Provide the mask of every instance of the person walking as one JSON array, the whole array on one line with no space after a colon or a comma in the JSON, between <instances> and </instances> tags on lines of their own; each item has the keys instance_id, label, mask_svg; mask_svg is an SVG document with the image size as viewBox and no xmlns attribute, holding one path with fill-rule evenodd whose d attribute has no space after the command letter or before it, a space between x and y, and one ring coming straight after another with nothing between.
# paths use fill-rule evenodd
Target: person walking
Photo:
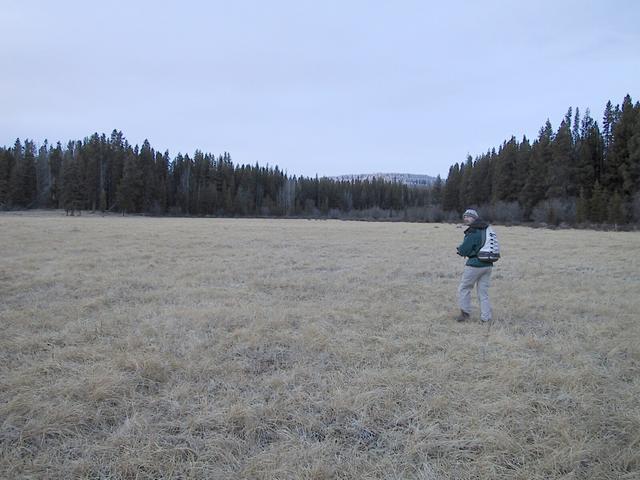
<instances>
[{"instance_id":1,"label":"person walking","mask_svg":"<svg viewBox=\"0 0 640 480\"><path fill-rule=\"evenodd\" d=\"M468 258L465 265L458 290L458 301L461 313L456 317L456 321L463 322L469 320L471 308L471 292L476 285L480 306L482 323L492 321L492 311L488 293L493 263L481 260L477 257L478 251L482 248L486 230L489 224L481 219L477 211L472 209L467 209L463 215L463 221L468 227L464 233L464 241L457 248L458 255Z\"/></svg>"}]
</instances>

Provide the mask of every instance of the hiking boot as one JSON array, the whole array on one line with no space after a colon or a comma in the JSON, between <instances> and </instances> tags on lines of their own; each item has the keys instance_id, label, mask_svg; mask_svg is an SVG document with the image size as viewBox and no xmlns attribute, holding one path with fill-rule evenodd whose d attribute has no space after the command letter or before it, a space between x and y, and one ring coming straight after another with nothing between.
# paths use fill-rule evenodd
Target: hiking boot
<instances>
[{"instance_id":1,"label":"hiking boot","mask_svg":"<svg viewBox=\"0 0 640 480\"><path fill-rule=\"evenodd\" d=\"M466 311L461 310L459 315L456 317L456 321L460 322L464 322L468 320L470 316L469 313L465 312Z\"/></svg>"}]
</instances>

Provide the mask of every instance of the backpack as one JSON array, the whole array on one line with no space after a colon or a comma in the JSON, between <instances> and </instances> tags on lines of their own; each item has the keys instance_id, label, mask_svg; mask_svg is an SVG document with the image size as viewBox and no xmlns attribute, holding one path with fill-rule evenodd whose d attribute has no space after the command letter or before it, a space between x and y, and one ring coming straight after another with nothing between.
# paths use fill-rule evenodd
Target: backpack
<instances>
[{"instance_id":1,"label":"backpack","mask_svg":"<svg viewBox=\"0 0 640 480\"><path fill-rule=\"evenodd\" d=\"M498 239L496 233L490 225L483 231L483 245L480 249L477 254L477 258L480 260L493 263L500 259L500 248Z\"/></svg>"}]
</instances>

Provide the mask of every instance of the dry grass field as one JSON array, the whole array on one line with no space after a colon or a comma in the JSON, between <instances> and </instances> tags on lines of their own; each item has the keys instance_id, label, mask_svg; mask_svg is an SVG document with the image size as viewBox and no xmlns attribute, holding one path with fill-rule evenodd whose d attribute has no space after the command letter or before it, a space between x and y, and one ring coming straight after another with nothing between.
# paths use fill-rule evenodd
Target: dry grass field
<instances>
[{"instance_id":1,"label":"dry grass field","mask_svg":"<svg viewBox=\"0 0 640 480\"><path fill-rule=\"evenodd\" d=\"M181 219L85 215L78 217L41 213L0 215L0 478L207 479L640 479L640 233L498 228L504 256L494 269L491 291L496 321L489 327L478 323L477 299L473 323L456 324L456 288L464 262L454 254L463 230L450 225L294 220L226 219Z\"/></svg>"}]
</instances>

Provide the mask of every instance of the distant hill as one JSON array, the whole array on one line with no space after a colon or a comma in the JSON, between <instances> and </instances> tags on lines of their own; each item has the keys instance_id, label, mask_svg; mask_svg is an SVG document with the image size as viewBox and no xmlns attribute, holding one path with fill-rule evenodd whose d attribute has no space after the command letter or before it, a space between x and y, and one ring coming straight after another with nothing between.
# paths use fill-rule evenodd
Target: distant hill
<instances>
[{"instance_id":1,"label":"distant hill","mask_svg":"<svg viewBox=\"0 0 640 480\"><path fill-rule=\"evenodd\" d=\"M373 174L353 174L336 176L331 178L338 181L367 180L371 181L373 178L380 179L390 182L394 181L411 186L419 187L420 186L431 186L437 178L428 175L400 173L375 173Z\"/></svg>"}]
</instances>

